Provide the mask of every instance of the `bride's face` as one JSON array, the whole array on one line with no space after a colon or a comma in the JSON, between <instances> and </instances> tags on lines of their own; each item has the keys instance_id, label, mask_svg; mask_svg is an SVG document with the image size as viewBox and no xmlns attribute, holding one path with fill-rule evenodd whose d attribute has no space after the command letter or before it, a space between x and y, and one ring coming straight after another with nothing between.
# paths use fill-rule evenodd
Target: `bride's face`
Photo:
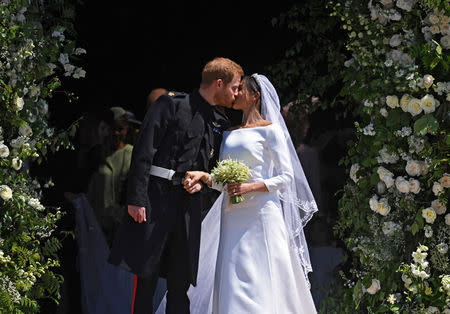
<instances>
[{"instance_id":1,"label":"bride's face","mask_svg":"<svg viewBox=\"0 0 450 314\"><path fill-rule=\"evenodd\" d=\"M246 85L245 81L242 81L239 87L238 95L237 96L233 106L233 109L238 110L245 110L247 109L255 103L257 96L257 95L251 92Z\"/></svg>"}]
</instances>

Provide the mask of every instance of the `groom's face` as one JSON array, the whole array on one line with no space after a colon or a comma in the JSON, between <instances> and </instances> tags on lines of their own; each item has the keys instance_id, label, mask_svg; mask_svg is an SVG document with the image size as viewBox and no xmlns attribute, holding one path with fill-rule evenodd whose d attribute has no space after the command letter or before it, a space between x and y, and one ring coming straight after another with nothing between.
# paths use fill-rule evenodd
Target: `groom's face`
<instances>
[{"instance_id":1,"label":"groom's face","mask_svg":"<svg viewBox=\"0 0 450 314\"><path fill-rule=\"evenodd\" d=\"M214 97L215 104L221 106L229 108L231 108L236 99L236 97L238 94L240 83L240 75L236 74L235 74L232 80L232 81L227 84L223 82L217 87L215 96Z\"/></svg>"}]
</instances>

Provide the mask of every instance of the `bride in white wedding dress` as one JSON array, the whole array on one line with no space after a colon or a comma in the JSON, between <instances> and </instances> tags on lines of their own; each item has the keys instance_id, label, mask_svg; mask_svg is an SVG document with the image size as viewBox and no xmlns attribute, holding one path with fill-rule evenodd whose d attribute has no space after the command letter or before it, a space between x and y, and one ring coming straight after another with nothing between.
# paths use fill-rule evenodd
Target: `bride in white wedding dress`
<instances>
[{"instance_id":1,"label":"bride in white wedding dress","mask_svg":"<svg viewBox=\"0 0 450 314\"><path fill-rule=\"evenodd\" d=\"M191 313L237 314L244 313L273 313L282 314L317 313L310 291L307 273L312 270L307 247L303 231L303 227L318 208L315 202L280 112L280 105L275 89L265 76L256 74L249 77L244 77L239 94L233 108L243 111L243 122L240 127L224 132L220 155L220 159L232 158L245 162L251 170L249 180L243 184L231 183L224 187L214 182L209 174L195 171L186 173L185 187L189 192L194 183L200 180L223 192L202 223L201 245L199 265L198 286L190 288L188 293L191 303ZM245 200L237 204L230 204L229 196L243 195Z\"/></svg>"}]
</instances>

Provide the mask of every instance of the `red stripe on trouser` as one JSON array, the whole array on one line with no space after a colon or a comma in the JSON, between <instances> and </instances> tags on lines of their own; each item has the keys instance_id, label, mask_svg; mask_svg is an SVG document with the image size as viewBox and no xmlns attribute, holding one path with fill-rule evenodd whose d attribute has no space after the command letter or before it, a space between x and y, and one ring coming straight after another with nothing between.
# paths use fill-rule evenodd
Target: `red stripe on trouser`
<instances>
[{"instance_id":1,"label":"red stripe on trouser","mask_svg":"<svg viewBox=\"0 0 450 314\"><path fill-rule=\"evenodd\" d=\"M137 275L134 275L134 285L133 294L132 305L132 309L131 314L135 313L134 312L134 308L135 300L137 285L137 279L138 279Z\"/></svg>"}]
</instances>

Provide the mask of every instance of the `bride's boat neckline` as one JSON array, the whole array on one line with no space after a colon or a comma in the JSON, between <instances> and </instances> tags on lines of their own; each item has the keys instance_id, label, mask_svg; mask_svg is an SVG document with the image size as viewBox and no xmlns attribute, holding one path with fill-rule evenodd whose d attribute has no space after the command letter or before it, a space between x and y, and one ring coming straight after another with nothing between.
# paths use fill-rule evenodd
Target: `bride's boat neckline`
<instances>
[{"instance_id":1,"label":"bride's boat neckline","mask_svg":"<svg viewBox=\"0 0 450 314\"><path fill-rule=\"evenodd\" d=\"M232 130L226 130L223 132L231 132L241 130L249 130L261 128L266 128L271 126L275 124L273 123L263 126L258 126L247 128L239 128Z\"/></svg>"}]
</instances>

